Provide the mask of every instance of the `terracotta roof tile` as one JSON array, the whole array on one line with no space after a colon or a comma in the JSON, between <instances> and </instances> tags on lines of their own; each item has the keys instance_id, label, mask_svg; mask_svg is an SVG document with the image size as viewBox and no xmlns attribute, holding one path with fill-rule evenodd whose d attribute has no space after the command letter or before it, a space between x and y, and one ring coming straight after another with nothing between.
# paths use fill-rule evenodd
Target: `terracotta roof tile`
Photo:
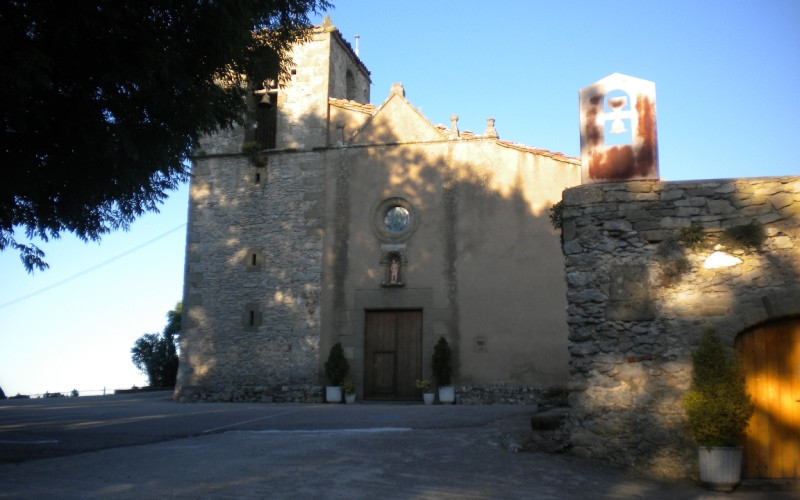
<instances>
[{"instance_id":1,"label":"terracotta roof tile","mask_svg":"<svg viewBox=\"0 0 800 500\"><path fill-rule=\"evenodd\" d=\"M367 104L361 103L351 100L342 99L334 98L329 98L329 104L342 108L367 114L374 114L377 109L375 105L371 104Z\"/></svg>"},{"instance_id":2,"label":"terracotta roof tile","mask_svg":"<svg viewBox=\"0 0 800 500\"><path fill-rule=\"evenodd\" d=\"M567 156L559 152L553 152L546 150L507 141L498 140L496 144L506 147L522 151L530 152L575 164L580 165L580 159L578 158Z\"/></svg>"}]
</instances>

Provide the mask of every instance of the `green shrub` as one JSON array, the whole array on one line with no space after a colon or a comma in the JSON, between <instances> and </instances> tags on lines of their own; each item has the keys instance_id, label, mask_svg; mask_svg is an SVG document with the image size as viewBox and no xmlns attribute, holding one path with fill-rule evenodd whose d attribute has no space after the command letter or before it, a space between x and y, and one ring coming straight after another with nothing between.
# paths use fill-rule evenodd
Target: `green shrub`
<instances>
[{"instance_id":1,"label":"green shrub","mask_svg":"<svg viewBox=\"0 0 800 500\"><path fill-rule=\"evenodd\" d=\"M724 348L712 329L707 329L697 349L692 355L693 368L691 388L684 397L683 402L695 441L702 446L737 446L740 437L747 427L749 419L753 412L753 406L746 389L744 376L737 359L726 356Z\"/></svg>"},{"instance_id":2,"label":"green shrub","mask_svg":"<svg viewBox=\"0 0 800 500\"><path fill-rule=\"evenodd\" d=\"M451 385L452 370L452 351L444 337L441 337L434 348L434 352L432 362L433 375L438 387L447 386Z\"/></svg>"},{"instance_id":3,"label":"green shrub","mask_svg":"<svg viewBox=\"0 0 800 500\"><path fill-rule=\"evenodd\" d=\"M356 388L355 384L351 381L345 381L341 386L342 391L346 394L355 394L356 392Z\"/></svg>"},{"instance_id":4,"label":"green shrub","mask_svg":"<svg viewBox=\"0 0 800 500\"><path fill-rule=\"evenodd\" d=\"M257 141L250 141L244 143L242 146L242 152L247 155L248 155L252 164L257 167L263 167L267 165L267 156L261 151L265 148Z\"/></svg>"},{"instance_id":5,"label":"green shrub","mask_svg":"<svg viewBox=\"0 0 800 500\"><path fill-rule=\"evenodd\" d=\"M692 249L694 249L705 241L706 237L704 228L698 224L693 223L689 226L680 229L679 237L680 241Z\"/></svg>"},{"instance_id":6,"label":"green shrub","mask_svg":"<svg viewBox=\"0 0 800 500\"><path fill-rule=\"evenodd\" d=\"M727 246L739 247L743 249L750 249L759 250L761 246L766 239L766 232L762 225L754 221L748 224L736 226L724 230L721 239L723 244Z\"/></svg>"},{"instance_id":7,"label":"green shrub","mask_svg":"<svg viewBox=\"0 0 800 500\"><path fill-rule=\"evenodd\" d=\"M261 144L257 141L249 141L242 144L242 152L247 155L251 156L257 153L262 149Z\"/></svg>"},{"instance_id":8,"label":"green shrub","mask_svg":"<svg viewBox=\"0 0 800 500\"><path fill-rule=\"evenodd\" d=\"M552 226L556 229L561 229L563 226L563 200L556 203L551 207L549 216Z\"/></svg>"},{"instance_id":9,"label":"green shrub","mask_svg":"<svg viewBox=\"0 0 800 500\"><path fill-rule=\"evenodd\" d=\"M349 371L349 364L344 354L343 348L340 342L337 342L331 349L327 360L324 365L326 374L332 385L333 386L340 386L346 377Z\"/></svg>"}]
</instances>

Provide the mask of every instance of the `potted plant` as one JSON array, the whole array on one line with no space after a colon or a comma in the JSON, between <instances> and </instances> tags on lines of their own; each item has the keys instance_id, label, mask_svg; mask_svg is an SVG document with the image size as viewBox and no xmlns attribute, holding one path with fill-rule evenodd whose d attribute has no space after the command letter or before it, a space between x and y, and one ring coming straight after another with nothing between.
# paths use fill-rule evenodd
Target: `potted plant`
<instances>
[{"instance_id":1,"label":"potted plant","mask_svg":"<svg viewBox=\"0 0 800 500\"><path fill-rule=\"evenodd\" d=\"M684 397L683 401L693 436L698 445L698 456L701 482L712 489L730 492L740 482L742 451L739 440L746 428L754 408L746 388L744 376L737 359L727 356L724 347L712 329L707 329L697 349L692 355L693 370L690 390Z\"/></svg>"},{"instance_id":2,"label":"potted plant","mask_svg":"<svg viewBox=\"0 0 800 500\"><path fill-rule=\"evenodd\" d=\"M429 405L433 404L435 397L435 395L432 390L430 381L426 379L417 379L416 382L416 388L422 391L423 398L424 404Z\"/></svg>"},{"instance_id":3,"label":"potted plant","mask_svg":"<svg viewBox=\"0 0 800 500\"><path fill-rule=\"evenodd\" d=\"M326 387L326 402L333 403L339 403L342 399L342 391L340 386L346 377L349 371L349 363L345 357L343 348L340 342L337 342L331 349L327 360L324 365L326 374L331 384L332 385Z\"/></svg>"},{"instance_id":4,"label":"potted plant","mask_svg":"<svg viewBox=\"0 0 800 500\"><path fill-rule=\"evenodd\" d=\"M453 370L452 367L452 351L444 337L441 337L434 348L432 363L433 374L435 379L439 394L439 401L442 403L452 404L455 400L455 392L451 379Z\"/></svg>"},{"instance_id":5,"label":"potted plant","mask_svg":"<svg viewBox=\"0 0 800 500\"><path fill-rule=\"evenodd\" d=\"M351 404L355 403L356 395L356 387L352 381L347 381L342 384L341 388L344 393L345 403L347 404Z\"/></svg>"}]
</instances>

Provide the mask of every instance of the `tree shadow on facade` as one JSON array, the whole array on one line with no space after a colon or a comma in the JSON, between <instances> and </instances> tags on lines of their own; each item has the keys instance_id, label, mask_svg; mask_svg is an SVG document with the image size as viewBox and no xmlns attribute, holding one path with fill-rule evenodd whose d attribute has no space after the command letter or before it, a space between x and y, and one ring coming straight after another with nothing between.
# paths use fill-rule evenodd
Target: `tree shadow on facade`
<instances>
[{"instance_id":1,"label":"tree shadow on facade","mask_svg":"<svg viewBox=\"0 0 800 500\"><path fill-rule=\"evenodd\" d=\"M428 378L433 345L443 335L456 350L457 381L462 384L490 385L494 380L517 385L543 384L543 378L566 367L563 319L556 319L563 309L562 297L549 295L554 287L563 286L563 278L548 275L561 264L557 238L545 213L565 185L548 182L558 164L537 165L530 152L523 153L479 137L421 142L401 140L405 133L384 127L371 132L381 140L329 151L336 173L327 190L337 194L326 198L326 213L333 215L326 228L325 274L333 279L323 303L333 305L323 323L334 326L330 334L323 328L323 342L341 341L353 350L356 385L369 366L364 351L364 310L423 309L422 372L414 376ZM410 227L395 233L383 227L385 211L394 203L410 212ZM403 287L384 287L389 271L388 251L400 254ZM556 356L560 356L562 367L554 368ZM486 339L482 351L474 347ZM537 363L545 366L535 374Z\"/></svg>"},{"instance_id":2,"label":"tree shadow on facade","mask_svg":"<svg viewBox=\"0 0 800 500\"><path fill-rule=\"evenodd\" d=\"M421 372L404 375L429 378L429 361L434 343L443 335L456 350L456 381L471 385L544 386L565 381L567 356L564 308L563 257L547 211L563 189L579 176L574 160L468 134L453 137L425 122L438 140L403 140L415 130L396 130L397 122L387 121L368 132L379 141L367 141L363 126L358 144L328 137L328 147L265 151L265 166L255 166L247 155L235 153L236 136L225 143L231 154L212 152L196 159L191 197L184 318L190 333L183 337L180 383L175 395L180 399L318 400L324 357L332 344L341 340L351 361L351 377L360 389L367 366L364 361L364 315L367 310L423 309ZM410 208L410 228L396 233L385 228L383 210L394 203ZM386 287L387 253L401 254L402 286ZM294 124L304 130L330 130L324 121L308 114Z\"/></svg>"},{"instance_id":3,"label":"tree shadow on facade","mask_svg":"<svg viewBox=\"0 0 800 500\"><path fill-rule=\"evenodd\" d=\"M574 388L571 422L573 450L580 454L645 469L668 477L695 474L695 445L689 441L681 399L689 384L691 372L690 355L706 327L713 327L733 353L736 337L755 325L800 314L800 284L795 247L798 236L797 204L777 202L797 188L797 179L752 179L738 180L622 184L576 188L565 193L565 244L569 287L571 372ZM713 236L728 227L751 223L754 219L767 227L767 238L759 253L716 247L692 249L669 240L678 240L680 228L696 222ZM715 250L728 252L740 262L716 268L708 265ZM797 432L796 421L780 432Z\"/></svg>"}]
</instances>

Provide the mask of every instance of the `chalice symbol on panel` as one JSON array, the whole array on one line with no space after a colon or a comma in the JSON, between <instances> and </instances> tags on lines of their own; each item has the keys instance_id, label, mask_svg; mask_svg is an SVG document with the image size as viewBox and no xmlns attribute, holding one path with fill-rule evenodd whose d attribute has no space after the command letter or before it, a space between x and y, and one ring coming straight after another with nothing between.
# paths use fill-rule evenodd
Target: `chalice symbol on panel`
<instances>
[{"instance_id":1,"label":"chalice symbol on panel","mask_svg":"<svg viewBox=\"0 0 800 500\"><path fill-rule=\"evenodd\" d=\"M628 132L622 119L622 110L627 104L627 96L616 96L614 97L609 97L607 101L609 107L613 112L614 119L611 126L609 133L614 134L620 134Z\"/></svg>"}]
</instances>

